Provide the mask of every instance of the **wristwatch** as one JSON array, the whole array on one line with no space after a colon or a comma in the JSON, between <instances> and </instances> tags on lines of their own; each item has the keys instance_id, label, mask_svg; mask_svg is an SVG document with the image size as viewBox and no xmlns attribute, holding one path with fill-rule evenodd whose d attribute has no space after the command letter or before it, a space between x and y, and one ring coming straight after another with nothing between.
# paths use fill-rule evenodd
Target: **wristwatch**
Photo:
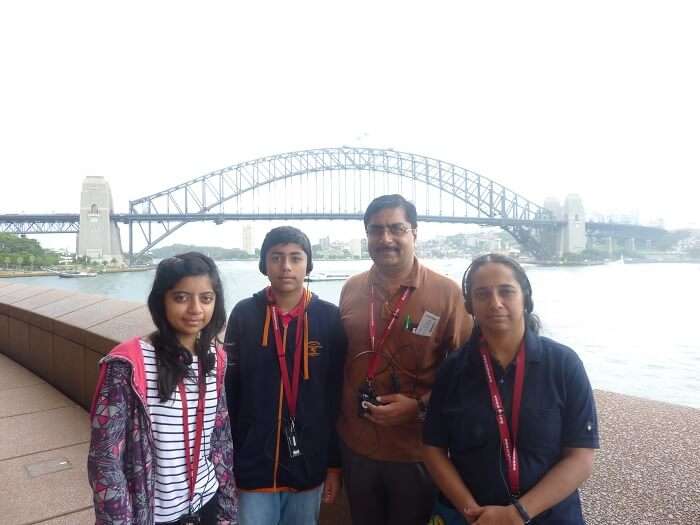
<instances>
[{"instance_id":1,"label":"wristwatch","mask_svg":"<svg viewBox=\"0 0 700 525\"><path fill-rule=\"evenodd\" d=\"M422 399L421 397L416 398L416 399L418 406L418 413L417 417L418 421L422 422L425 421L426 416L427 412L427 407L425 403Z\"/></svg>"},{"instance_id":2,"label":"wristwatch","mask_svg":"<svg viewBox=\"0 0 700 525\"><path fill-rule=\"evenodd\" d=\"M523 521L524 525L528 525L532 523L532 519L520 501L513 496L511 500L513 505Z\"/></svg>"}]
</instances>

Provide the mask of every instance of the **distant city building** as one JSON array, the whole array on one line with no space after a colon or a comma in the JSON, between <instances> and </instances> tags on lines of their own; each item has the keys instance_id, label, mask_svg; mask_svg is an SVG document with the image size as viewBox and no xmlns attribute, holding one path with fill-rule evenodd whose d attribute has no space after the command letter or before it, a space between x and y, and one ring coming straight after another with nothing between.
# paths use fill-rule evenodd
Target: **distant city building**
<instances>
[{"instance_id":1,"label":"distant city building","mask_svg":"<svg viewBox=\"0 0 700 525\"><path fill-rule=\"evenodd\" d=\"M331 245L330 237L328 235L327 237L323 237L319 239L319 243L322 250L324 250L324 251L329 249Z\"/></svg>"},{"instance_id":2,"label":"distant city building","mask_svg":"<svg viewBox=\"0 0 700 525\"><path fill-rule=\"evenodd\" d=\"M636 225L640 223L639 218L639 214L636 210L635 212L625 213L620 213L610 214L608 217L608 222L622 224L627 224Z\"/></svg>"},{"instance_id":3,"label":"distant city building","mask_svg":"<svg viewBox=\"0 0 700 525\"><path fill-rule=\"evenodd\" d=\"M349 244L349 248L350 252L353 257L358 257L358 258L362 256L362 244L360 239L351 239Z\"/></svg>"},{"instance_id":4,"label":"distant city building","mask_svg":"<svg viewBox=\"0 0 700 525\"><path fill-rule=\"evenodd\" d=\"M252 223L247 223L243 225L241 234L242 238L241 244L242 250L249 254L255 254L254 249L255 249L253 241L253 227L254 227Z\"/></svg>"},{"instance_id":5,"label":"distant city building","mask_svg":"<svg viewBox=\"0 0 700 525\"><path fill-rule=\"evenodd\" d=\"M552 213L555 219L562 220L564 215L561 204L558 199L552 197L548 197L544 202L544 207Z\"/></svg>"}]
</instances>

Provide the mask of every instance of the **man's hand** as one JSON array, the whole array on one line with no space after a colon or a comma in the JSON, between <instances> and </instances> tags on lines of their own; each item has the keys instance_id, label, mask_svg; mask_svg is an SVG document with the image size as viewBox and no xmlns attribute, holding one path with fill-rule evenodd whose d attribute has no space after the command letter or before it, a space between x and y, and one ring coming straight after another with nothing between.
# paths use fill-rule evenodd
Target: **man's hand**
<instances>
[{"instance_id":1,"label":"man's hand","mask_svg":"<svg viewBox=\"0 0 700 525\"><path fill-rule=\"evenodd\" d=\"M415 399L402 394L389 394L387 395L377 396L377 401L381 403L380 405L366 404L368 411L365 417L376 424L383 426L393 426L409 422L416 421L418 413L418 404Z\"/></svg>"},{"instance_id":2,"label":"man's hand","mask_svg":"<svg viewBox=\"0 0 700 525\"><path fill-rule=\"evenodd\" d=\"M468 509L467 514L473 525L522 525L524 522L513 505L506 506L490 506L478 507L478 509Z\"/></svg>"},{"instance_id":3,"label":"man's hand","mask_svg":"<svg viewBox=\"0 0 700 525\"><path fill-rule=\"evenodd\" d=\"M323 489L323 503L330 504L334 502L342 487L342 481L341 472L338 470L332 469L334 470L328 470Z\"/></svg>"}]
</instances>

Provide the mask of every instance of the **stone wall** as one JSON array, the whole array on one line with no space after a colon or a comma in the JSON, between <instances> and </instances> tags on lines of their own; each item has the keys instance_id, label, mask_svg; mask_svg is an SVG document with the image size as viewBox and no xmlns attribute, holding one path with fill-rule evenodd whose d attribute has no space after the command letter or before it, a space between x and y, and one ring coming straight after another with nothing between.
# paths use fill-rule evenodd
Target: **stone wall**
<instances>
[{"instance_id":1,"label":"stone wall","mask_svg":"<svg viewBox=\"0 0 700 525\"><path fill-rule=\"evenodd\" d=\"M85 408L89 408L96 383L99 359L120 341L150 332L153 328L146 306L140 303L111 299L107 297L13 283L9 280L0 280L0 351L26 368L32 371Z\"/></svg>"}]
</instances>

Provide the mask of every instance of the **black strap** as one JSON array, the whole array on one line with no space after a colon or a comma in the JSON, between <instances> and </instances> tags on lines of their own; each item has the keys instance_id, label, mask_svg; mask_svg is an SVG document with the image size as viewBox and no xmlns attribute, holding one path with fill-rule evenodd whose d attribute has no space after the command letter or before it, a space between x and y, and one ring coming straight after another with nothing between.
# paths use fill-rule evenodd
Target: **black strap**
<instances>
[{"instance_id":1,"label":"black strap","mask_svg":"<svg viewBox=\"0 0 700 525\"><path fill-rule=\"evenodd\" d=\"M513 497L512 499L512 503L523 521L524 525L530 524L532 519L522 504L517 498Z\"/></svg>"}]
</instances>

